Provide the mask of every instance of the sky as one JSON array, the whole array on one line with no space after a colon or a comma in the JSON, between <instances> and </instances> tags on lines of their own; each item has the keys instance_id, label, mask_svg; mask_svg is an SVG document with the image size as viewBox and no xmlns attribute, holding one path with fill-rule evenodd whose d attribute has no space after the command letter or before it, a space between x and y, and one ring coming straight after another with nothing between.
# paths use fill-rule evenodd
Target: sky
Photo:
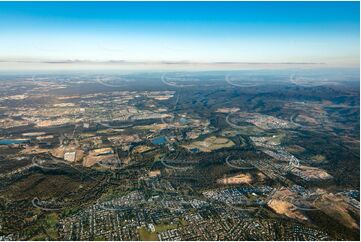
<instances>
[{"instance_id":1,"label":"sky","mask_svg":"<svg viewBox=\"0 0 361 242\"><path fill-rule=\"evenodd\" d=\"M46 68L71 66L77 68L94 65L116 67L120 65L132 64L150 66L178 65L209 66L265 65L319 65L333 67L359 67L360 25L359 2L0 2L0 69Z\"/></svg>"}]
</instances>

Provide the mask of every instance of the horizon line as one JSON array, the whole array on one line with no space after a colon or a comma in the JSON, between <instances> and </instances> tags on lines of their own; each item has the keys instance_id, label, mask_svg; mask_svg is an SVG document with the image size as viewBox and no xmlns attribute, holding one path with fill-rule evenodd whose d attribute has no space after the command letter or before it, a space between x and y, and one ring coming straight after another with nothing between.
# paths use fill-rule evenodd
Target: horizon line
<instances>
[{"instance_id":1,"label":"horizon line","mask_svg":"<svg viewBox=\"0 0 361 242\"><path fill-rule=\"evenodd\" d=\"M0 63L18 63L41 64L125 64L138 65L136 64L145 65L149 64L178 65L246 65L293 65L324 65L328 63L322 62L316 62L298 61L293 62L291 61L275 62L259 61L261 62L251 61L250 62L244 61L215 61L211 62L201 61L195 61L181 60L177 61L165 60L148 60L150 61L142 60L137 61L125 60L98 60L76 59L60 59L56 60L46 59L43 60L39 59L0 59Z\"/></svg>"}]
</instances>

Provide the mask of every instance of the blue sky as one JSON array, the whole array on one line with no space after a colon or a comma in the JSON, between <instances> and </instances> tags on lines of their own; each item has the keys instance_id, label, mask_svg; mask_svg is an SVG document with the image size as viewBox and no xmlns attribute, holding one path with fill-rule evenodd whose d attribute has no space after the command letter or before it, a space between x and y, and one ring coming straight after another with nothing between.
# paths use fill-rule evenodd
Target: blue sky
<instances>
[{"instance_id":1,"label":"blue sky","mask_svg":"<svg viewBox=\"0 0 361 242\"><path fill-rule=\"evenodd\" d=\"M156 61L225 62L245 62L278 63L292 62L323 63L333 66L359 66L359 2L353 2L47 2L0 2L0 28L2 32L0 40L0 60L80 60L99 61L118 60L151 62Z\"/></svg>"}]
</instances>

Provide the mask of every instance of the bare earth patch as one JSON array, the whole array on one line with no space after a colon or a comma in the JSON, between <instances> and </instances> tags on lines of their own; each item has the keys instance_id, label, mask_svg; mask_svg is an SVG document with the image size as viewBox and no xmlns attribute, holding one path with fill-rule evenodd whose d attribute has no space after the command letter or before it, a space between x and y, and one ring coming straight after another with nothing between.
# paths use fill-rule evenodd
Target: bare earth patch
<instances>
[{"instance_id":1,"label":"bare earth patch","mask_svg":"<svg viewBox=\"0 0 361 242\"><path fill-rule=\"evenodd\" d=\"M288 197L293 197L297 194L295 194L286 188L282 188L274 193L272 197L268 202L267 204L272 210L278 214L284 215L290 218L297 219L297 220L304 221L308 220L308 219L304 214L297 210L296 206L295 206L290 202L286 201Z\"/></svg>"},{"instance_id":2,"label":"bare earth patch","mask_svg":"<svg viewBox=\"0 0 361 242\"><path fill-rule=\"evenodd\" d=\"M217 180L217 183L224 184L248 184L252 182L253 181L252 176L248 173L242 173L231 177L227 177L223 178Z\"/></svg>"}]
</instances>

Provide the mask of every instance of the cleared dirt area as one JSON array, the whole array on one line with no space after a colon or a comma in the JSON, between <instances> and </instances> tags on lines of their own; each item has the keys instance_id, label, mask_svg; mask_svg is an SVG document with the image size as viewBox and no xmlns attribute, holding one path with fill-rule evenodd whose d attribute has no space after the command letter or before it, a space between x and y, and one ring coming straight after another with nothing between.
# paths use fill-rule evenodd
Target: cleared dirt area
<instances>
[{"instance_id":1,"label":"cleared dirt area","mask_svg":"<svg viewBox=\"0 0 361 242\"><path fill-rule=\"evenodd\" d=\"M203 152L209 152L223 148L227 148L231 147L235 145L234 142L227 138L212 136L207 138L202 141L196 141L190 144L181 146L189 150L196 149L198 149Z\"/></svg>"}]
</instances>

